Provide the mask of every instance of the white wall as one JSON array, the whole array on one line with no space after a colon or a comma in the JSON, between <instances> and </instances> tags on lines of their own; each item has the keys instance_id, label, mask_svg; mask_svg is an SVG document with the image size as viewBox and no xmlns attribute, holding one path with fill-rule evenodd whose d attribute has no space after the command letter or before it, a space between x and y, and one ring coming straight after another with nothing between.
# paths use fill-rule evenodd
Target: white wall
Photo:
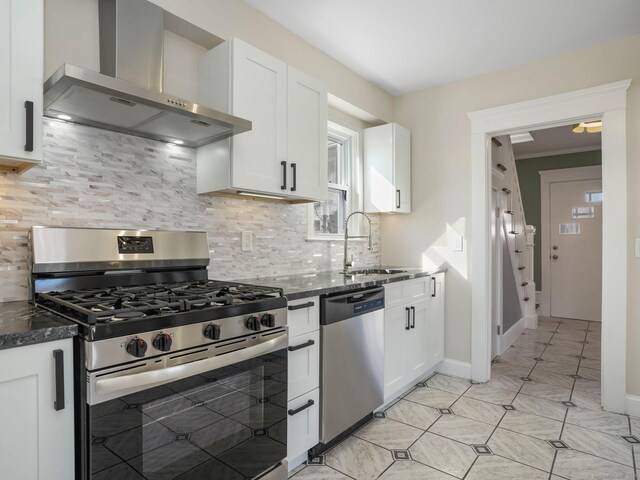
<instances>
[{"instance_id":1,"label":"white wall","mask_svg":"<svg viewBox=\"0 0 640 480\"><path fill-rule=\"evenodd\" d=\"M640 129L640 34L615 41L571 52L526 65L433 88L396 98L395 120L412 130L412 201L414 208L412 215L384 216L382 230L383 263L400 264L416 264L425 256L440 261L445 258L458 267L449 269L446 305L447 312L445 357L470 362L470 318L471 286L465 277L464 260L468 260L468 248L462 258L445 247L429 249L446 231L448 225L469 225L471 212L470 147L471 132L468 112L603 84L629 78L634 79L628 94L627 124L628 128L629 250L630 262L628 270L629 290L628 347L628 393L640 394L640 349L636 348L640 341L640 263L633 253L635 237L640 237ZM471 243L470 233L461 226L459 230Z\"/></svg>"}]
</instances>

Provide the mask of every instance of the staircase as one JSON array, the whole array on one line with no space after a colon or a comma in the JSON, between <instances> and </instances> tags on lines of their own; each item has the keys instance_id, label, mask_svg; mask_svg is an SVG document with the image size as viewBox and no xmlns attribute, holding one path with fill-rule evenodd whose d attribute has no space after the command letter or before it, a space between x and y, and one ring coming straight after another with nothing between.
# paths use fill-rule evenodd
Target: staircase
<instances>
[{"instance_id":1,"label":"staircase","mask_svg":"<svg viewBox=\"0 0 640 480\"><path fill-rule=\"evenodd\" d=\"M509 135L492 138L492 185L498 191L500 211L508 258L503 258L503 265L510 264L514 275L503 274L503 297L505 302L509 300L509 294L516 290L524 325L520 328L537 328L536 299L536 290L534 280L534 242L535 226L527 225L525 217L512 147ZM507 284L515 281L515 288Z\"/></svg>"}]
</instances>

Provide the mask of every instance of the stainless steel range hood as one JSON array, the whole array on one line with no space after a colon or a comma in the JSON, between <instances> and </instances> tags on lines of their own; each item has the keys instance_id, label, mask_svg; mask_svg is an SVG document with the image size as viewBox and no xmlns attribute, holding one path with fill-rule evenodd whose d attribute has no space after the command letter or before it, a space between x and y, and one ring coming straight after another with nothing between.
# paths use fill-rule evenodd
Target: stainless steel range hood
<instances>
[{"instance_id":1,"label":"stainless steel range hood","mask_svg":"<svg viewBox=\"0 0 640 480\"><path fill-rule=\"evenodd\" d=\"M144 0L100 0L99 7L100 29L100 57L101 73L67 64L63 64L44 84L44 114L48 116L113 131L194 147L204 145L251 129L251 122L163 92L163 60L164 10Z\"/></svg>"}]
</instances>

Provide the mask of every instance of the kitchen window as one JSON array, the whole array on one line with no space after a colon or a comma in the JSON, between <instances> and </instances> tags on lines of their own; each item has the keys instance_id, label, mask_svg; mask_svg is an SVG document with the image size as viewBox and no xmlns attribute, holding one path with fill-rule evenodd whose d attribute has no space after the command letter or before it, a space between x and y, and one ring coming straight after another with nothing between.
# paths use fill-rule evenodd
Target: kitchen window
<instances>
[{"instance_id":1,"label":"kitchen window","mask_svg":"<svg viewBox=\"0 0 640 480\"><path fill-rule=\"evenodd\" d=\"M309 240L329 240L344 237L344 223L348 215L353 211L358 209L361 201L361 171L359 149L359 133L329 121L328 134L328 199L322 202L317 202L309 206Z\"/></svg>"}]
</instances>

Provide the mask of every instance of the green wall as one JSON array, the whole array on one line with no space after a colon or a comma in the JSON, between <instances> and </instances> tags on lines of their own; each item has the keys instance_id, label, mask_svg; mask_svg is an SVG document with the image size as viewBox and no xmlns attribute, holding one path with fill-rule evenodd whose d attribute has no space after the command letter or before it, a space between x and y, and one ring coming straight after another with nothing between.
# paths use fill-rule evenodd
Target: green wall
<instances>
[{"instance_id":1,"label":"green wall","mask_svg":"<svg viewBox=\"0 0 640 480\"><path fill-rule=\"evenodd\" d=\"M541 290L541 207L540 176L538 172L548 170L598 165L601 165L601 150L593 151L515 160L527 224L536 226L534 278L537 291Z\"/></svg>"}]
</instances>

